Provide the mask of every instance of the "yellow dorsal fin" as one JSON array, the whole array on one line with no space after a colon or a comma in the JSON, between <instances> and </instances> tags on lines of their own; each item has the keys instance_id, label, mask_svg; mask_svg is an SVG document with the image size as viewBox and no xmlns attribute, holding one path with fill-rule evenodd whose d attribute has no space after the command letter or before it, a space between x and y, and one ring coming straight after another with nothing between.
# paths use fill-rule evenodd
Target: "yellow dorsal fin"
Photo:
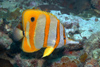
<instances>
[{"instance_id":1,"label":"yellow dorsal fin","mask_svg":"<svg viewBox=\"0 0 100 67\"><path fill-rule=\"evenodd\" d=\"M54 48L49 46L49 47L46 48L42 57L45 57L50 55L54 50Z\"/></svg>"}]
</instances>

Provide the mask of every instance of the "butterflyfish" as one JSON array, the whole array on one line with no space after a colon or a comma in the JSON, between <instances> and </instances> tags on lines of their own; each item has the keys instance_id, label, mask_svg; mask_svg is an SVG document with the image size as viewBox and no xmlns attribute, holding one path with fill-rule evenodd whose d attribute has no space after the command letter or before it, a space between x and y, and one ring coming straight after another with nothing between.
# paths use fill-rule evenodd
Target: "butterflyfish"
<instances>
[{"instance_id":1,"label":"butterflyfish","mask_svg":"<svg viewBox=\"0 0 100 67\"><path fill-rule=\"evenodd\" d=\"M59 19L57 19L57 17L52 14L48 12L43 11L35 9L28 9L24 11L23 10L22 17L22 26L23 30L22 30L18 28L15 29L15 34L14 32L15 39L19 40L19 39L23 38L22 41L22 45L21 47L24 52L30 53L40 50L42 48L46 48L42 57L45 57L50 55L54 50L56 48L62 47L63 45L72 44L79 44L79 42L77 41L71 40L66 37L65 30L64 26L61 24Z\"/></svg>"}]
</instances>

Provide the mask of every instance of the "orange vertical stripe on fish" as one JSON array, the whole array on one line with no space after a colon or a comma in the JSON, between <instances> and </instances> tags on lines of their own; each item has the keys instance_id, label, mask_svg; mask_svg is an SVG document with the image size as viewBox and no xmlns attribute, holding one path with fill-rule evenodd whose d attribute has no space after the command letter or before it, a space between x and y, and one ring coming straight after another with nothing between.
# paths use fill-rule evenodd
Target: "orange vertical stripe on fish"
<instances>
[{"instance_id":1,"label":"orange vertical stripe on fish","mask_svg":"<svg viewBox=\"0 0 100 67\"><path fill-rule=\"evenodd\" d=\"M56 35L57 35L55 44L54 48L56 48L58 46L60 39L60 21L58 19L57 26L57 31Z\"/></svg>"},{"instance_id":2,"label":"orange vertical stripe on fish","mask_svg":"<svg viewBox=\"0 0 100 67\"><path fill-rule=\"evenodd\" d=\"M66 41L65 30L63 26L63 35L64 39L63 37L64 41L64 45L66 45Z\"/></svg>"},{"instance_id":3,"label":"orange vertical stripe on fish","mask_svg":"<svg viewBox=\"0 0 100 67\"><path fill-rule=\"evenodd\" d=\"M44 39L44 43L43 47L47 47L48 36L49 32L50 24L50 16L48 15L46 15L46 24L45 28L45 32L44 36L45 34Z\"/></svg>"}]
</instances>

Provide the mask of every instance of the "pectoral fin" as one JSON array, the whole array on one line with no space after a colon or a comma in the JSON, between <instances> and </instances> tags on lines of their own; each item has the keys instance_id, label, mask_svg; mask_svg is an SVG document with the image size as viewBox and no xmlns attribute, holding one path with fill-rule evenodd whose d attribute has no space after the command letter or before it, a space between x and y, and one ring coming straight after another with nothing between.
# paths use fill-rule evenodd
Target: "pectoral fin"
<instances>
[{"instance_id":1,"label":"pectoral fin","mask_svg":"<svg viewBox=\"0 0 100 67\"><path fill-rule=\"evenodd\" d=\"M54 48L52 47L47 47L44 52L43 56L41 57L45 57L50 55L54 50Z\"/></svg>"}]
</instances>

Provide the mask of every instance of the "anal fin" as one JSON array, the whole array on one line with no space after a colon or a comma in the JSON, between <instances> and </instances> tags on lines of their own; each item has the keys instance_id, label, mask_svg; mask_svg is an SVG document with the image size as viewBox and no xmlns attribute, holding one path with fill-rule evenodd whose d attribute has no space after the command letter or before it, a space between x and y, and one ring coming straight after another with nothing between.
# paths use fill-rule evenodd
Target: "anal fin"
<instances>
[{"instance_id":1,"label":"anal fin","mask_svg":"<svg viewBox=\"0 0 100 67\"><path fill-rule=\"evenodd\" d=\"M46 48L42 57L45 57L50 55L54 50L54 48L49 46L49 47Z\"/></svg>"}]
</instances>

